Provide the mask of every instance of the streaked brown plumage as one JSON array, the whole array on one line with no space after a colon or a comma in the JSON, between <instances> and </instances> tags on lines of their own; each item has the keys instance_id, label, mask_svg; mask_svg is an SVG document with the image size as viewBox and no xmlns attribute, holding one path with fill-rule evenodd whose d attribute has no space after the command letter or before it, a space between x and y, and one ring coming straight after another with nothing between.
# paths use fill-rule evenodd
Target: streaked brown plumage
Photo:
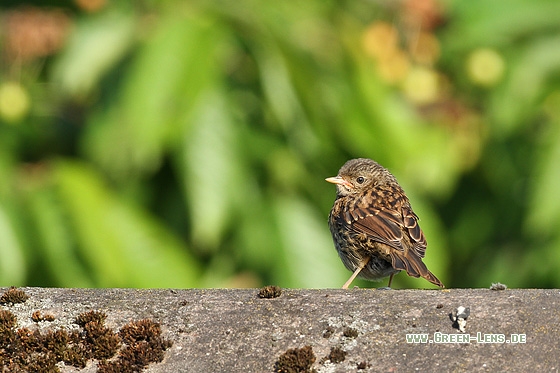
<instances>
[{"instance_id":1,"label":"streaked brown plumage","mask_svg":"<svg viewBox=\"0 0 560 373\"><path fill-rule=\"evenodd\" d=\"M424 235L418 224L418 218L411 208L409 200L393 175L379 164L370 159L361 158L350 160L343 165L336 177L327 178L326 181L336 184L337 196L329 216L329 225L337 251L346 268L354 273L342 288L347 288L356 276L369 280L379 280L390 275L389 287L394 275L404 269L411 276L424 278L437 286L444 287L443 283L428 270L422 259L425 254L427 243Z\"/></svg>"}]
</instances>

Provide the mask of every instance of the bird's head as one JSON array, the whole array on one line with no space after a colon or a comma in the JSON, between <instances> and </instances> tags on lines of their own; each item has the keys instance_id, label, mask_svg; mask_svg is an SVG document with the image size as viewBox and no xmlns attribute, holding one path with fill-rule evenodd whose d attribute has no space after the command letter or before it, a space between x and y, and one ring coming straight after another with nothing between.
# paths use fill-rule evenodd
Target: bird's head
<instances>
[{"instance_id":1,"label":"bird's head","mask_svg":"<svg viewBox=\"0 0 560 373\"><path fill-rule=\"evenodd\" d=\"M343 165L339 171L337 176L327 178L326 181L335 184L337 188L337 196L343 196L360 194L376 185L381 185L387 183L396 181L391 173L373 160L364 158L360 158L350 160Z\"/></svg>"}]
</instances>

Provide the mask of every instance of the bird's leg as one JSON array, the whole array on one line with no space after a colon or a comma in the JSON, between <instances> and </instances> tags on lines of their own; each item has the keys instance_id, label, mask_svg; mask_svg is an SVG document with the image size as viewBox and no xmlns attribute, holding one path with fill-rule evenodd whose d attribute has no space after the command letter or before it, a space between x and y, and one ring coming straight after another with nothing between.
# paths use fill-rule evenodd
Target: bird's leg
<instances>
[{"instance_id":1,"label":"bird's leg","mask_svg":"<svg viewBox=\"0 0 560 373\"><path fill-rule=\"evenodd\" d=\"M354 272L347 282L342 286L342 289L348 289L348 287L357 276L364 267L369 263L371 257L367 256L357 269Z\"/></svg>"},{"instance_id":2,"label":"bird's leg","mask_svg":"<svg viewBox=\"0 0 560 373\"><path fill-rule=\"evenodd\" d=\"M388 284L387 288L388 287L389 289L391 286L391 285L393 278L394 274L393 272L390 276Z\"/></svg>"},{"instance_id":3,"label":"bird's leg","mask_svg":"<svg viewBox=\"0 0 560 373\"><path fill-rule=\"evenodd\" d=\"M394 273L392 274L391 274L389 279L388 286L384 287L380 287L376 289L378 290L392 290L390 286L391 286L392 280L395 273Z\"/></svg>"}]
</instances>

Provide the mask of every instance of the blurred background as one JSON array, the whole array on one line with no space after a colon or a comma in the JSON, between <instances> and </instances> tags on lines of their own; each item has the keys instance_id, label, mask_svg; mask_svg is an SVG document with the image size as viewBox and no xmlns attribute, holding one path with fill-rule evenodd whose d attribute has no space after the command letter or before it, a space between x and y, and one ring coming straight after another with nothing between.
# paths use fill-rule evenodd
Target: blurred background
<instances>
[{"instance_id":1,"label":"blurred background","mask_svg":"<svg viewBox=\"0 0 560 373\"><path fill-rule=\"evenodd\" d=\"M557 0L461 1L411 0L388 1L320 0L268 2L255 0L123 1L95 0L22 1L2 0L0 10L0 286L115 287L254 287L270 284L286 287L340 287L349 276L334 250L326 219L335 197L335 187L325 182L348 158L371 157L392 171L407 192L429 242L425 263L449 287L487 287L498 281L512 287L560 287L560 4ZM393 283L395 288L434 288L427 281L400 274ZM387 285L357 281L361 287Z\"/></svg>"}]
</instances>

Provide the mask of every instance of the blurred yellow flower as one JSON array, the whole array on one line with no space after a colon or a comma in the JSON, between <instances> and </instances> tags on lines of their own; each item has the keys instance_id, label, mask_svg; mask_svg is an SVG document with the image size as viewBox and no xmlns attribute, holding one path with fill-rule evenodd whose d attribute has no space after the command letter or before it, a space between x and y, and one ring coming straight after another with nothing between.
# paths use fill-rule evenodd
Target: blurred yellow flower
<instances>
[{"instance_id":1,"label":"blurred yellow flower","mask_svg":"<svg viewBox=\"0 0 560 373\"><path fill-rule=\"evenodd\" d=\"M483 86L493 86L501 80L505 69L505 63L501 55L493 49L485 48L480 48L471 53L467 61L467 70L469 77L473 83Z\"/></svg>"},{"instance_id":2,"label":"blurred yellow flower","mask_svg":"<svg viewBox=\"0 0 560 373\"><path fill-rule=\"evenodd\" d=\"M0 85L0 117L8 123L15 123L19 121L28 113L30 105L30 100L27 92L19 83L11 82L6 82Z\"/></svg>"},{"instance_id":3,"label":"blurred yellow flower","mask_svg":"<svg viewBox=\"0 0 560 373\"><path fill-rule=\"evenodd\" d=\"M439 98L440 89L439 76L437 72L432 69L424 67L417 66L411 69L403 84L403 91L406 97L414 103L423 105L435 102Z\"/></svg>"}]
</instances>

